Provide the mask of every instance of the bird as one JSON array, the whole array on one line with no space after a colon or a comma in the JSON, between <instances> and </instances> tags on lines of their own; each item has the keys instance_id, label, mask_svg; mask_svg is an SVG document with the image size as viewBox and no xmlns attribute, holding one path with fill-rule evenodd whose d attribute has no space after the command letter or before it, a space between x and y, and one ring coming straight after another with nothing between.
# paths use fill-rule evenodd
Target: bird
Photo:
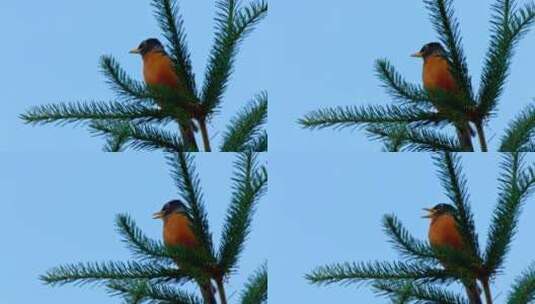
<instances>
[{"instance_id":1,"label":"bird","mask_svg":"<svg viewBox=\"0 0 535 304\"><path fill-rule=\"evenodd\" d=\"M175 66L173 62L166 52L162 43L157 38L148 38L140 43L138 47L130 50L130 53L141 55L143 62L143 74L145 82L149 85L165 86L180 91L184 91L185 89L184 83L176 73ZM191 122L187 124L179 122L181 133L183 138L190 147L196 150L198 149L196 144L194 132L196 131L195 125Z\"/></svg>"},{"instance_id":2,"label":"bird","mask_svg":"<svg viewBox=\"0 0 535 304\"><path fill-rule=\"evenodd\" d=\"M186 205L180 200L176 199L165 203L161 210L153 214L153 219L161 219L163 222L163 239L164 243L167 247L182 246L191 249L196 249L200 247L200 243L198 241L192 228L192 222L190 214ZM206 304L216 304L215 295L214 296L215 290L210 282L198 282L202 294ZM176 261L178 267L180 268L180 261Z\"/></svg>"},{"instance_id":3,"label":"bird","mask_svg":"<svg viewBox=\"0 0 535 304\"><path fill-rule=\"evenodd\" d=\"M444 92L457 96L461 93L458 85L454 77L451 72L450 65L445 48L438 42L432 42L423 46L421 50L411 55L413 57L422 58L424 62L423 67L422 78L424 87L431 95L438 90ZM463 145L472 147L471 137L475 134L467 121L461 125L456 126L460 140L462 141ZM443 106L435 105L439 113L444 111Z\"/></svg>"},{"instance_id":4,"label":"bird","mask_svg":"<svg viewBox=\"0 0 535 304\"><path fill-rule=\"evenodd\" d=\"M458 229L457 210L454 206L447 204L439 204L431 208L427 208L423 209L428 213L423 217L431 220L428 233L429 242L433 248L442 248L446 247L455 250L461 251L465 248L462 236ZM475 280L463 282L465 286L471 304L481 304L480 292L481 292ZM449 267L446 263L442 263L445 268Z\"/></svg>"}]
</instances>

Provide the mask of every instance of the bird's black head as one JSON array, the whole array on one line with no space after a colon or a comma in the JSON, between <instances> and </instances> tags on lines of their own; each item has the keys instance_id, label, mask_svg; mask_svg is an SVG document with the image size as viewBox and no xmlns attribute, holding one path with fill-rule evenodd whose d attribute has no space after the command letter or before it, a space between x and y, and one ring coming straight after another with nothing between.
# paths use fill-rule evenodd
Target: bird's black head
<instances>
[{"instance_id":1,"label":"bird's black head","mask_svg":"<svg viewBox=\"0 0 535 304\"><path fill-rule=\"evenodd\" d=\"M424 210L429 213L423 218L434 218L442 215L449 214L454 216L457 212L456 208L454 206L447 204L439 204L429 209L428 208L424 209Z\"/></svg>"},{"instance_id":2,"label":"bird's black head","mask_svg":"<svg viewBox=\"0 0 535 304\"><path fill-rule=\"evenodd\" d=\"M164 205L160 211L155 213L153 216L154 219L157 219L164 218L173 213L182 213L187 214L187 210L188 210L186 206L182 201L178 200L171 200Z\"/></svg>"},{"instance_id":3,"label":"bird's black head","mask_svg":"<svg viewBox=\"0 0 535 304\"><path fill-rule=\"evenodd\" d=\"M158 39L154 38L150 38L143 41L142 41L138 47L130 51L130 53L136 54L140 54L143 56L148 53L152 51L164 51L164 47L160 41Z\"/></svg>"},{"instance_id":4,"label":"bird's black head","mask_svg":"<svg viewBox=\"0 0 535 304\"><path fill-rule=\"evenodd\" d=\"M423 46L421 50L418 52L412 55L414 57L427 58L430 56L436 55L445 56L446 52L444 48L440 43L436 42L432 42Z\"/></svg>"}]
</instances>

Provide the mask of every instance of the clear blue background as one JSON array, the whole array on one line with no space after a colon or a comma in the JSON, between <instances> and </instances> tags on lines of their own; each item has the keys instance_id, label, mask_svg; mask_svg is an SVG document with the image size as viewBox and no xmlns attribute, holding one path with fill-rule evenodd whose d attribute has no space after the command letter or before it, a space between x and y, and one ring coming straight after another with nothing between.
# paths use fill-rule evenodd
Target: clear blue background
<instances>
[{"instance_id":1,"label":"clear blue background","mask_svg":"<svg viewBox=\"0 0 535 304\"><path fill-rule=\"evenodd\" d=\"M308 284L303 276L318 266L337 262L384 261L400 260L400 256L392 247L383 231L382 222L384 214L396 214L414 237L426 240L429 221L420 217L424 214L422 208L448 202L438 178L431 157L427 154L383 154L325 153L315 152L307 154L290 154L271 153L269 203L275 208L268 208L269 223L276 223L271 234L272 249L269 256L270 270L270 303L389 303L383 299L378 299L365 285L360 288L356 285L320 287ZM497 201L497 181L500 158L497 154L483 155L463 155L463 161L481 246L484 248L492 213ZM533 239L535 208L535 196L531 195L520 218L519 229L506 260L504 272L492 286L496 303L504 303L513 280L531 264L535 262ZM534 165L535 156L529 156L527 162Z\"/></svg>"},{"instance_id":2,"label":"clear blue background","mask_svg":"<svg viewBox=\"0 0 535 304\"><path fill-rule=\"evenodd\" d=\"M177 197L177 191L166 164L159 153L145 154L80 153L76 155L60 153L2 153L1 158L0 188L2 193L0 220L0 236L2 242L0 286L1 284L0 303L20 304L27 303L120 303L120 298L110 298L102 288L76 287L71 285L53 288L42 284L37 277L52 267L67 263L107 261L127 261L133 258L118 234L114 224L116 214L128 212L148 237L161 240L162 222L152 219L152 213L159 210L166 201ZM215 244L219 244L221 229L231 197L231 180L234 157L230 154L205 155L197 157L196 163L205 195L205 200ZM227 293L231 303L236 303L246 279L262 264L267 260L269 247L267 243L269 224L266 211L267 197L260 201L253 223L252 230L239 263L239 269L227 284Z\"/></svg>"}]
</instances>

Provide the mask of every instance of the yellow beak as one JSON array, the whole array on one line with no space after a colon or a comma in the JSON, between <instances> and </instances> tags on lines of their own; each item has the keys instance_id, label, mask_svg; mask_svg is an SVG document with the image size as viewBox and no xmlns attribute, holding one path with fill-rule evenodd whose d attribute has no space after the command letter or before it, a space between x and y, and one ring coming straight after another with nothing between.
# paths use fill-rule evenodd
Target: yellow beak
<instances>
[{"instance_id":1,"label":"yellow beak","mask_svg":"<svg viewBox=\"0 0 535 304\"><path fill-rule=\"evenodd\" d=\"M134 54L139 54L141 53L140 49L136 48L135 48L131 50L130 49L129 53Z\"/></svg>"},{"instance_id":2,"label":"yellow beak","mask_svg":"<svg viewBox=\"0 0 535 304\"><path fill-rule=\"evenodd\" d=\"M423 53L422 52L418 52L413 54L412 53L411 57L421 58L423 57Z\"/></svg>"},{"instance_id":3,"label":"yellow beak","mask_svg":"<svg viewBox=\"0 0 535 304\"><path fill-rule=\"evenodd\" d=\"M432 209L428 208L427 208L422 209L428 213L428 214L421 217L424 218L432 218L434 216L435 212L435 210L431 208Z\"/></svg>"},{"instance_id":4,"label":"yellow beak","mask_svg":"<svg viewBox=\"0 0 535 304\"><path fill-rule=\"evenodd\" d=\"M157 212L153 214L153 219L160 219L164 217L164 216L163 212L159 211L161 212Z\"/></svg>"}]
</instances>

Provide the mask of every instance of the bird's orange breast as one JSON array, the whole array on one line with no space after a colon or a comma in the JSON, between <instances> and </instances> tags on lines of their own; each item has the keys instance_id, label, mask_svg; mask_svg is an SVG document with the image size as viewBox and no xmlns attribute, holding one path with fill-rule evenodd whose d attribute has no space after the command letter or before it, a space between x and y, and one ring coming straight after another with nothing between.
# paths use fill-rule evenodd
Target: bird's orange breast
<instances>
[{"instance_id":1,"label":"bird's orange breast","mask_svg":"<svg viewBox=\"0 0 535 304\"><path fill-rule=\"evenodd\" d=\"M178 87L180 83L175 71L174 65L170 58L163 53L159 52L150 52L143 57L143 69L144 79L147 84L154 85L164 85L172 87Z\"/></svg>"},{"instance_id":2,"label":"bird's orange breast","mask_svg":"<svg viewBox=\"0 0 535 304\"><path fill-rule=\"evenodd\" d=\"M458 231L457 225L456 221L454 217L450 215L442 215L432 220L429 231L429 240L432 246L440 246L442 247L447 246L456 249L460 249L463 247L462 238Z\"/></svg>"},{"instance_id":3,"label":"bird's orange breast","mask_svg":"<svg viewBox=\"0 0 535 304\"><path fill-rule=\"evenodd\" d=\"M178 245L186 247L197 247L198 243L194 234L191 228L191 224L189 219L184 215L175 213L166 217L164 221L164 225L163 234L164 243L168 246L176 246Z\"/></svg>"},{"instance_id":4,"label":"bird's orange breast","mask_svg":"<svg viewBox=\"0 0 535 304\"><path fill-rule=\"evenodd\" d=\"M435 90L439 89L448 92L457 92L458 88L449 68L449 64L447 60L442 57L438 56L433 56L426 59L424 63L423 72L423 81L424 87L428 90Z\"/></svg>"}]
</instances>

